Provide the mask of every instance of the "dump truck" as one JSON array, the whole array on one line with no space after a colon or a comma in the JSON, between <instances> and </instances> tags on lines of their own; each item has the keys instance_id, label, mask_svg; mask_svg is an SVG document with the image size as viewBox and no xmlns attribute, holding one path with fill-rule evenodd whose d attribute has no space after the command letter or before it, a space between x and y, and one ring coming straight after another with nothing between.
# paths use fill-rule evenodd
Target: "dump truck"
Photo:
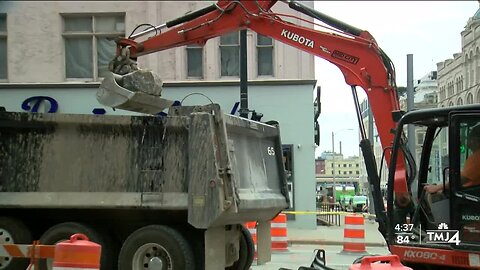
<instances>
[{"instance_id":1,"label":"dump truck","mask_svg":"<svg viewBox=\"0 0 480 270\"><path fill-rule=\"evenodd\" d=\"M241 225L248 221L258 221L258 240L265 239L265 248L259 247L259 259L269 260L270 220L289 205L289 200L282 156L279 127L225 114L216 103L203 106L172 106L166 115L96 115L0 112L0 243L25 244L39 238L41 244L54 244L76 233L83 233L102 246L101 270L121 269L248 269L253 259L253 243L248 231ZM0 269L26 269L28 259L0 257ZM52 262L47 259L40 262L39 269L51 269Z\"/></svg>"}]
</instances>

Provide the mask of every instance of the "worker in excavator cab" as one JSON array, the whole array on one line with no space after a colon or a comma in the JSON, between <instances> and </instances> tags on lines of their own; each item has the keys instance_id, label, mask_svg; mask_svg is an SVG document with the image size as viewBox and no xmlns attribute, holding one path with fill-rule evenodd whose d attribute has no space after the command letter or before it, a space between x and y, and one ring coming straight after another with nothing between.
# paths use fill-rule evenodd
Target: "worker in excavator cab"
<instances>
[{"instance_id":1,"label":"worker in excavator cab","mask_svg":"<svg viewBox=\"0 0 480 270\"><path fill-rule=\"evenodd\" d=\"M463 188L467 188L475 186L480 185L480 129L480 125L476 125L476 126L472 128L468 136L467 141L467 146L472 152L465 161L463 169L461 172L461 182ZM426 185L424 188L426 192L432 194L437 193L444 189L449 189L449 183L446 183L444 188L443 184L437 185Z\"/></svg>"}]
</instances>

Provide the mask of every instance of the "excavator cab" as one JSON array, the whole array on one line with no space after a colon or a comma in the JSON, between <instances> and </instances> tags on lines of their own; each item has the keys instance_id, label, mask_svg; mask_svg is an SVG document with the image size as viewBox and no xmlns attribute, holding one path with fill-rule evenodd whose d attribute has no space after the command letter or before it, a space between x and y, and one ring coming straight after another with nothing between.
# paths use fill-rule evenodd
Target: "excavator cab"
<instances>
[{"instance_id":1,"label":"excavator cab","mask_svg":"<svg viewBox=\"0 0 480 270\"><path fill-rule=\"evenodd\" d=\"M389 168L388 199L387 208L394 210L388 212L388 241L392 253L399 255L404 262L448 265L454 267L469 267L475 265L480 253L480 185L480 105L470 105L451 108L428 109L409 112L400 118L392 151L392 161L400 151L408 162L409 190L414 201L408 211L400 211L393 201L393 179L395 171L395 161ZM402 133L411 125L415 126L415 152L411 153L400 145L405 145L405 139ZM439 192L431 193L426 191L426 185L438 185Z\"/></svg>"}]
</instances>

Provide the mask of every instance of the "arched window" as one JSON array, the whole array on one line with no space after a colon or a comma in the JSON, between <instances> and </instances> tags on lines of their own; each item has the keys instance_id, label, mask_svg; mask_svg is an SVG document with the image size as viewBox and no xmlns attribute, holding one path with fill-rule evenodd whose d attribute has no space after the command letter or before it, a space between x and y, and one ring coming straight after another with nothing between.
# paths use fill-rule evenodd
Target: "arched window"
<instances>
[{"instance_id":1,"label":"arched window","mask_svg":"<svg viewBox=\"0 0 480 270\"><path fill-rule=\"evenodd\" d=\"M475 84L476 84L480 83L480 51L479 47L476 48L475 59L475 78Z\"/></svg>"},{"instance_id":2,"label":"arched window","mask_svg":"<svg viewBox=\"0 0 480 270\"><path fill-rule=\"evenodd\" d=\"M454 106L454 104L451 100L448 105L450 107Z\"/></svg>"},{"instance_id":3,"label":"arched window","mask_svg":"<svg viewBox=\"0 0 480 270\"><path fill-rule=\"evenodd\" d=\"M462 98L458 98L457 101L457 105L463 105L463 99Z\"/></svg>"},{"instance_id":4,"label":"arched window","mask_svg":"<svg viewBox=\"0 0 480 270\"><path fill-rule=\"evenodd\" d=\"M473 95L472 93L468 93L467 95L466 102L468 104L473 104Z\"/></svg>"},{"instance_id":5,"label":"arched window","mask_svg":"<svg viewBox=\"0 0 480 270\"><path fill-rule=\"evenodd\" d=\"M476 99L476 103L480 103L480 86L478 89L477 87Z\"/></svg>"}]
</instances>

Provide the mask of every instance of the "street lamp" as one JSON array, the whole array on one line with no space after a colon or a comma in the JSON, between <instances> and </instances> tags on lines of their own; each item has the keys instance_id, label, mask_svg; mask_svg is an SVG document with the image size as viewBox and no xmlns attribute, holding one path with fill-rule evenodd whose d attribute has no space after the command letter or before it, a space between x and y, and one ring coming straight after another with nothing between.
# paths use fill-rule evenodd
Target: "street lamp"
<instances>
[{"instance_id":1,"label":"street lamp","mask_svg":"<svg viewBox=\"0 0 480 270\"><path fill-rule=\"evenodd\" d=\"M332 159L333 177L333 192L334 204L336 201L336 176L335 159L335 149L334 151L335 140L334 138L336 133L338 133L342 131L353 131L352 127L347 129L343 129L335 131L332 131Z\"/></svg>"}]
</instances>

